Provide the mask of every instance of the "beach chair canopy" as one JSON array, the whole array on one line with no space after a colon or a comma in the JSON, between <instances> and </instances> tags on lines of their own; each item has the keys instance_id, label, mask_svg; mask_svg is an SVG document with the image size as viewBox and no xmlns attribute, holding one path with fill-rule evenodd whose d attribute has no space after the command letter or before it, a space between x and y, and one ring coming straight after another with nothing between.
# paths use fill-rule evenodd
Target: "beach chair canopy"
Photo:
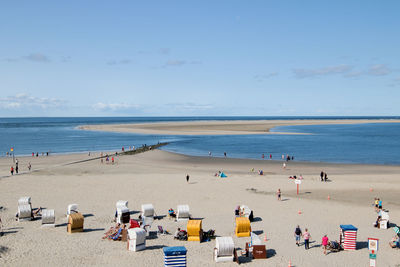
<instances>
[{"instance_id":1,"label":"beach chair canopy","mask_svg":"<svg viewBox=\"0 0 400 267\"><path fill-rule=\"evenodd\" d=\"M188 241L201 241L202 224L202 220L188 220L187 225L187 229Z\"/></svg>"},{"instance_id":2,"label":"beach chair canopy","mask_svg":"<svg viewBox=\"0 0 400 267\"><path fill-rule=\"evenodd\" d=\"M120 207L128 207L128 201L122 200L120 200L116 202L116 208L118 209Z\"/></svg>"},{"instance_id":3,"label":"beach chair canopy","mask_svg":"<svg viewBox=\"0 0 400 267\"><path fill-rule=\"evenodd\" d=\"M240 211L242 212L245 217L249 218L250 214L251 214L251 210L248 206L244 205L241 205L240 207Z\"/></svg>"},{"instance_id":4,"label":"beach chair canopy","mask_svg":"<svg viewBox=\"0 0 400 267\"><path fill-rule=\"evenodd\" d=\"M216 244L217 252L217 256L221 257L226 256L232 256L234 252L234 242L232 237L216 237Z\"/></svg>"},{"instance_id":5,"label":"beach chair canopy","mask_svg":"<svg viewBox=\"0 0 400 267\"><path fill-rule=\"evenodd\" d=\"M220 176L221 178L225 178L228 176L223 172L221 172Z\"/></svg>"},{"instance_id":6,"label":"beach chair canopy","mask_svg":"<svg viewBox=\"0 0 400 267\"><path fill-rule=\"evenodd\" d=\"M340 225L340 228L344 231L348 231L348 230L352 231L356 231L358 230L355 226L351 225Z\"/></svg>"},{"instance_id":7,"label":"beach chair canopy","mask_svg":"<svg viewBox=\"0 0 400 267\"><path fill-rule=\"evenodd\" d=\"M187 205L178 205L177 208L177 216L180 218L189 218L190 214L189 216L189 206Z\"/></svg>"},{"instance_id":8,"label":"beach chair canopy","mask_svg":"<svg viewBox=\"0 0 400 267\"><path fill-rule=\"evenodd\" d=\"M382 220L386 220L389 221L389 213L384 211L381 211L380 214Z\"/></svg>"},{"instance_id":9,"label":"beach chair canopy","mask_svg":"<svg viewBox=\"0 0 400 267\"><path fill-rule=\"evenodd\" d=\"M145 243L146 235L146 231L144 229L140 228L130 228L132 229L128 229L128 237L130 240L134 240L135 239L137 244L141 244Z\"/></svg>"},{"instance_id":10,"label":"beach chair canopy","mask_svg":"<svg viewBox=\"0 0 400 267\"><path fill-rule=\"evenodd\" d=\"M54 209L44 209L42 212L42 224L54 224L55 222L55 213Z\"/></svg>"},{"instance_id":11,"label":"beach chair canopy","mask_svg":"<svg viewBox=\"0 0 400 267\"><path fill-rule=\"evenodd\" d=\"M32 210L30 205L24 204L26 205L19 205L18 208L18 218L21 219L31 218L32 216Z\"/></svg>"},{"instance_id":12,"label":"beach chair canopy","mask_svg":"<svg viewBox=\"0 0 400 267\"><path fill-rule=\"evenodd\" d=\"M74 214L72 213L77 213L78 211L78 204L71 204L69 205L68 206L67 211L67 215Z\"/></svg>"},{"instance_id":13,"label":"beach chair canopy","mask_svg":"<svg viewBox=\"0 0 400 267\"><path fill-rule=\"evenodd\" d=\"M151 217L153 217L155 212L154 211L154 206L151 204L143 204L142 207L142 216Z\"/></svg>"},{"instance_id":14,"label":"beach chair canopy","mask_svg":"<svg viewBox=\"0 0 400 267\"><path fill-rule=\"evenodd\" d=\"M250 221L248 218L242 217L236 217L236 222L235 233L237 237L246 237L250 236L251 228Z\"/></svg>"},{"instance_id":15,"label":"beach chair canopy","mask_svg":"<svg viewBox=\"0 0 400 267\"><path fill-rule=\"evenodd\" d=\"M20 199L19 197L18 204L19 205L31 205L31 197L21 197Z\"/></svg>"}]
</instances>

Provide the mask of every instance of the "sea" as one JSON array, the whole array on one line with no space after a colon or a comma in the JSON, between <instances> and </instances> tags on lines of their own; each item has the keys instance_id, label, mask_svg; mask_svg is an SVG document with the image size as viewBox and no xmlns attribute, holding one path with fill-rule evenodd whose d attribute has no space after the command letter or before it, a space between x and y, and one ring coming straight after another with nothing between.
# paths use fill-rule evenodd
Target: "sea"
<instances>
[{"instance_id":1,"label":"sea","mask_svg":"<svg viewBox=\"0 0 400 267\"><path fill-rule=\"evenodd\" d=\"M274 128L270 131L278 132L307 133L307 135L287 135L283 134L265 135L230 135L204 136L198 135L188 136L118 133L95 131L87 131L78 129L80 125L101 124L142 123L180 121L196 121L215 120L220 121L233 120L278 120L311 119L325 120L338 119L400 119L400 117L58 117L33 118L0 118L0 154L3 158L12 149L15 156L19 156L50 152L50 154L81 153L104 151L120 151L122 147L126 149L133 146L151 145L160 142L170 143L160 149L181 154L200 156L208 156L210 151L213 157L223 157L225 152L230 158L239 158L265 160L269 160L271 154L273 160L280 160L283 154L293 156L296 161L393 165L400 165L400 123L389 123L341 124L333 125L283 126Z\"/></svg>"}]
</instances>

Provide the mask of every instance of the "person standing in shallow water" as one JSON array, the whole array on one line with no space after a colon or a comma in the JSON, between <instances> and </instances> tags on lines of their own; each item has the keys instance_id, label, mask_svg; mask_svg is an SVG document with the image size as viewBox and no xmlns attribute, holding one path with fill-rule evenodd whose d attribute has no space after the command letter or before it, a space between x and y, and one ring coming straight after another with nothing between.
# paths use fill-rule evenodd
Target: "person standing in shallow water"
<instances>
[{"instance_id":1,"label":"person standing in shallow water","mask_svg":"<svg viewBox=\"0 0 400 267\"><path fill-rule=\"evenodd\" d=\"M187 184L189 181L189 179L190 177L187 173L186 178Z\"/></svg>"},{"instance_id":2,"label":"person standing in shallow water","mask_svg":"<svg viewBox=\"0 0 400 267\"><path fill-rule=\"evenodd\" d=\"M321 171L320 175L321 183L323 181L324 173L325 172Z\"/></svg>"}]
</instances>

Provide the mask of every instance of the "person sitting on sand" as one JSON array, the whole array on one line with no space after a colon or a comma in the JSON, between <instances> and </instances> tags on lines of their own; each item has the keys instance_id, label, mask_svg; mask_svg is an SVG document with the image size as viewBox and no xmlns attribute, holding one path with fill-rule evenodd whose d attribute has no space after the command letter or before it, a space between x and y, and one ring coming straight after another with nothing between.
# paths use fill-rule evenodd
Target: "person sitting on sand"
<instances>
[{"instance_id":1,"label":"person sitting on sand","mask_svg":"<svg viewBox=\"0 0 400 267\"><path fill-rule=\"evenodd\" d=\"M182 229L178 227L178 230L177 228L174 235L174 239L178 239L179 235L179 233L181 230Z\"/></svg>"},{"instance_id":2,"label":"person sitting on sand","mask_svg":"<svg viewBox=\"0 0 400 267\"><path fill-rule=\"evenodd\" d=\"M396 235L396 236L393 237L391 241L392 242L389 242L390 247L395 248L400 248L400 237Z\"/></svg>"},{"instance_id":3,"label":"person sitting on sand","mask_svg":"<svg viewBox=\"0 0 400 267\"><path fill-rule=\"evenodd\" d=\"M378 216L378 217L375 223L374 222L374 227L380 228L380 226L381 216Z\"/></svg>"},{"instance_id":4,"label":"person sitting on sand","mask_svg":"<svg viewBox=\"0 0 400 267\"><path fill-rule=\"evenodd\" d=\"M375 205L375 209L377 213L379 210L378 206L379 208L379 198L375 198L375 203L374 201Z\"/></svg>"},{"instance_id":5,"label":"person sitting on sand","mask_svg":"<svg viewBox=\"0 0 400 267\"><path fill-rule=\"evenodd\" d=\"M39 208L32 210L32 216L34 219L36 215L37 218L37 216L41 216L41 213L42 209L40 206Z\"/></svg>"},{"instance_id":6,"label":"person sitting on sand","mask_svg":"<svg viewBox=\"0 0 400 267\"><path fill-rule=\"evenodd\" d=\"M234 211L235 217L238 217L239 215L239 206L236 206L235 210Z\"/></svg>"},{"instance_id":7,"label":"person sitting on sand","mask_svg":"<svg viewBox=\"0 0 400 267\"><path fill-rule=\"evenodd\" d=\"M168 215L171 217L175 218L176 216L175 212L171 207L168 211Z\"/></svg>"}]
</instances>

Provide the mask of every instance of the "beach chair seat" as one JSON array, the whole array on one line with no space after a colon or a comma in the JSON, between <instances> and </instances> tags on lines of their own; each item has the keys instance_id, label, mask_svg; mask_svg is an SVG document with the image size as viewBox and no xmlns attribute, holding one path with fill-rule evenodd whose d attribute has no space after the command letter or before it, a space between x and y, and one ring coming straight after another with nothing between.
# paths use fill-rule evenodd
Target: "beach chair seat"
<instances>
[{"instance_id":1,"label":"beach chair seat","mask_svg":"<svg viewBox=\"0 0 400 267\"><path fill-rule=\"evenodd\" d=\"M84 216L80 213L74 213L69 215L68 225L67 226L67 230L69 233L82 232L83 232L84 222Z\"/></svg>"},{"instance_id":2,"label":"beach chair seat","mask_svg":"<svg viewBox=\"0 0 400 267\"><path fill-rule=\"evenodd\" d=\"M42 212L42 227L55 227L55 213L54 209L44 209Z\"/></svg>"},{"instance_id":3,"label":"beach chair seat","mask_svg":"<svg viewBox=\"0 0 400 267\"><path fill-rule=\"evenodd\" d=\"M176 220L178 221L185 220L189 220L190 216L189 210L189 206L187 205L178 205L177 208L177 213Z\"/></svg>"}]
</instances>

